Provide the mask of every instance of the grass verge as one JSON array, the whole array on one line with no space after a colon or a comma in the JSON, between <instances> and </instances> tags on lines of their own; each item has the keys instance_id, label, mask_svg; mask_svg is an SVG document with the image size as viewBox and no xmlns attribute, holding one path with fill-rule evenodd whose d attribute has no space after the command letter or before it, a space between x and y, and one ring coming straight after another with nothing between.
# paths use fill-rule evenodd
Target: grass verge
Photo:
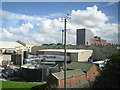
<instances>
[{"instance_id":1,"label":"grass verge","mask_svg":"<svg viewBox=\"0 0 120 90\"><path fill-rule=\"evenodd\" d=\"M2 82L2 90L5 89L15 89L13 88L17 89L22 88L20 89L24 88L28 88L29 89L35 86L42 85L46 84L47 83L43 83L39 82L41 83L28 82L22 82L10 81L0 81L0 84Z\"/></svg>"}]
</instances>

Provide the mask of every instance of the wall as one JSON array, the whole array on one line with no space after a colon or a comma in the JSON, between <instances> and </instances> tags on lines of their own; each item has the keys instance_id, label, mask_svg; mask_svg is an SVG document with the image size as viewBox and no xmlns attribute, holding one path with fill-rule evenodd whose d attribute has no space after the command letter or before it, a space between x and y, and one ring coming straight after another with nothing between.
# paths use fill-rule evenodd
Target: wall
<instances>
[{"instance_id":1,"label":"wall","mask_svg":"<svg viewBox=\"0 0 120 90\"><path fill-rule=\"evenodd\" d=\"M95 65L93 65L87 73L87 79L91 81L92 81L96 78L95 77L100 75L100 71L98 67Z\"/></svg>"},{"instance_id":2,"label":"wall","mask_svg":"<svg viewBox=\"0 0 120 90\"><path fill-rule=\"evenodd\" d=\"M81 85L85 84L87 82L86 79L86 74L78 76L75 77L71 77L66 79L66 87L69 88L75 88L80 86ZM60 88L64 88L64 80L60 80L57 82L59 82L58 86L59 85L58 87Z\"/></svg>"},{"instance_id":3,"label":"wall","mask_svg":"<svg viewBox=\"0 0 120 90\"><path fill-rule=\"evenodd\" d=\"M87 51L78 53L78 61L81 62L81 61L84 62L88 62L88 58L91 56L93 51L91 50L92 51Z\"/></svg>"}]
</instances>

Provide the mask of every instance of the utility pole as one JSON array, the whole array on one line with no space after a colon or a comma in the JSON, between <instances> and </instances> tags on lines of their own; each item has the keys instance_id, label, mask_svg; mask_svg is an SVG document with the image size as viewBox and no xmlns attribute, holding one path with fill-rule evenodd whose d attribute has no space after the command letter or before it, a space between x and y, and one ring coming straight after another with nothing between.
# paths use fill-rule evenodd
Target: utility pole
<instances>
[{"instance_id":1,"label":"utility pole","mask_svg":"<svg viewBox=\"0 0 120 90\"><path fill-rule=\"evenodd\" d=\"M66 86L66 66L67 62L66 57L67 56L66 49L66 25L67 19L70 19L70 17L66 16L64 19L64 86L65 90L67 89ZM69 15L68 13L67 15Z\"/></svg>"},{"instance_id":2,"label":"utility pole","mask_svg":"<svg viewBox=\"0 0 120 90\"><path fill-rule=\"evenodd\" d=\"M66 90L66 16L64 19L64 87Z\"/></svg>"}]
</instances>

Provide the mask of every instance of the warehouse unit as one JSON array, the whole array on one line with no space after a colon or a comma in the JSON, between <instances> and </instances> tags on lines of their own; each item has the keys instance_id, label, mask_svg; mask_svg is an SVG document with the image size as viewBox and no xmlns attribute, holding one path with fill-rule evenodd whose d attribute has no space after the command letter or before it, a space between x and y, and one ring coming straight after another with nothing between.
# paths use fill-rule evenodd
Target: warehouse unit
<instances>
[{"instance_id":1,"label":"warehouse unit","mask_svg":"<svg viewBox=\"0 0 120 90\"><path fill-rule=\"evenodd\" d=\"M89 57L93 55L92 54L93 50L82 50L84 49L78 50L72 49L68 49L66 50L67 56L68 57L70 58L67 58L67 61L73 62L72 61L84 62L88 62ZM49 58L51 54L51 57L58 55L59 56L64 56L64 49L47 49L43 50L38 50L37 54L38 52L38 55L49 55ZM64 61L64 58L61 58L61 61ZM52 58L50 61L51 61L54 59ZM56 60L57 62L57 59Z\"/></svg>"}]
</instances>

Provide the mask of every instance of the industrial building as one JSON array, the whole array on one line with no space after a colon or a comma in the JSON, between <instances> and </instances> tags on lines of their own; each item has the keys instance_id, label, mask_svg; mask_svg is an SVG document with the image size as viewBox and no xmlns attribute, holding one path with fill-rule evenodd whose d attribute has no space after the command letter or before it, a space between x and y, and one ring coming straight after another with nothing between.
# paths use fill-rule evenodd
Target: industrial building
<instances>
[{"instance_id":1,"label":"industrial building","mask_svg":"<svg viewBox=\"0 0 120 90\"><path fill-rule=\"evenodd\" d=\"M90 63L78 62L73 62L69 64L67 64L66 80L66 87L69 88L73 88L80 87L82 85L87 85L91 82L95 80L96 76L99 76L100 75L100 71L98 67L94 64ZM64 72L58 72L56 73L52 73L52 74L48 76L47 81L47 85L48 83L49 87L53 88L55 87L60 88L64 88Z\"/></svg>"},{"instance_id":2,"label":"industrial building","mask_svg":"<svg viewBox=\"0 0 120 90\"><path fill-rule=\"evenodd\" d=\"M82 49L78 50L72 49L68 49L66 50L67 56L67 61L72 62L72 61L83 62L88 62L88 59L91 55L92 57L93 50L86 50ZM49 59L46 60L51 61L55 60L53 61L57 60L56 61L58 60L59 61L64 61L64 49L46 49L42 50L38 50L38 55L43 55L45 58L45 55L47 59L47 55Z\"/></svg>"},{"instance_id":3,"label":"industrial building","mask_svg":"<svg viewBox=\"0 0 120 90\"><path fill-rule=\"evenodd\" d=\"M77 34L76 41L76 45L90 45L90 38L91 40L94 36L94 35L91 30L89 30L84 28L82 29L77 29Z\"/></svg>"}]
</instances>

